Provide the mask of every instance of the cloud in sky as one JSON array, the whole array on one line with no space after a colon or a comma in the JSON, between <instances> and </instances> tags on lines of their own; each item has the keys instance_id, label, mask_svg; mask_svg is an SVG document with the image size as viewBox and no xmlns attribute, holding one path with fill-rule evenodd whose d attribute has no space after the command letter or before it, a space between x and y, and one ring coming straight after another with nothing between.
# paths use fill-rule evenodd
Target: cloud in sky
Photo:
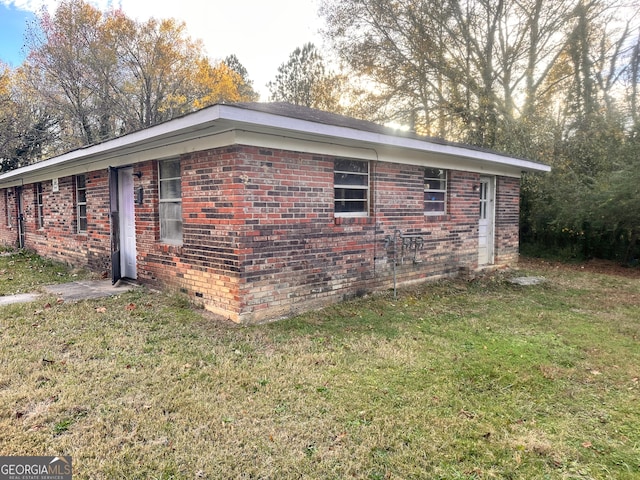
<instances>
[{"instance_id":1,"label":"cloud in sky","mask_svg":"<svg viewBox=\"0 0 640 480\"><path fill-rule=\"evenodd\" d=\"M319 0L88 0L91 4L103 10L110 8L121 8L128 17L143 21L151 17L160 19L172 17L185 22L191 38L202 40L209 56L214 60L222 59L231 54L235 54L248 71L256 89L262 94L262 100L267 100L268 91L265 85L275 77L279 65L287 61L290 53L296 48L307 42L313 42L321 49L322 41L318 31L323 23L318 16ZM0 0L4 4L26 11L39 12L44 5L52 13L60 2L56 0Z\"/></svg>"}]
</instances>

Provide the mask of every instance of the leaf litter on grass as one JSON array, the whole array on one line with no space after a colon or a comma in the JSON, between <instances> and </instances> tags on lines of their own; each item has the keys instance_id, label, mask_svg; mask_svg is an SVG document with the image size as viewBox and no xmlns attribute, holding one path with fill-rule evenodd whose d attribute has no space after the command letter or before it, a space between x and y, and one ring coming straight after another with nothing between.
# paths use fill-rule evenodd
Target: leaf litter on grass
<instances>
[{"instance_id":1,"label":"leaf litter on grass","mask_svg":"<svg viewBox=\"0 0 640 480\"><path fill-rule=\"evenodd\" d=\"M0 429L0 450L9 454L71 454L79 478L348 478L633 478L638 477L640 345L634 337L638 327L637 285L630 281L613 282L599 274L577 271L566 278L561 271L526 265L530 273L550 279L546 284L523 288L507 284L505 272L473 281L440 282L400 292L397 300L383 293L275 323L241 328L219 324L174 296L148 292L129 292L117 298L59 304L53 298L49 309L30 305L3 307L0 325ZM33 310L42 309L34 327Z\"/></svg>"}]
</instances>

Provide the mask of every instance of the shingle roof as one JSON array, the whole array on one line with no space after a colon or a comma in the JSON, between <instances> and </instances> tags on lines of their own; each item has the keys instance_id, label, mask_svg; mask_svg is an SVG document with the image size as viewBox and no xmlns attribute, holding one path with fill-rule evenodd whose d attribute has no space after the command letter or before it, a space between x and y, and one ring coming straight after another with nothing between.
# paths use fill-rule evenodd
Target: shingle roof
<instances>
[{"instance_id":1,"label":"shingle roof","mask_svg":"<svg viewBox=\"0 0 640 480\"><path fill-rule=\"evenodd\" d=\"M286 138L295 144L295 148L312 148L313 152L331 150L332 155L375 154L376 159L386 158L390 162L398 161L397 152L412 152L421 156L421 160L450 164L449 159L456 159L460 169L518 176L522 171L550 171L548 166L502 153L420 135L341 115L286 103L235 103L214 105L151 127L97 144L88 146L33 164L0 174L0 187L16 185L113 166L119 166L142 161L180 155L196 148L206 149L222 141L238 141L238 137L222 137L229 132L234 132L248 142L262 145L268 137L279 142Z\"/></svg>"},{"instance_id":2,"label":"shingle roof","mask_svg":"<svg viewBox=\"0 0 640 480\"><path fill-rule=\"evenodd\" d=\"M284 102L239 102L230 104L230 106L302 120L328 125L349 128L362 131L380 134L413 139L440 145L445 145L464 148L470 150L495 154L515 158L526 159L507 154L499 151L458 142L447 141L441 138L422 135L409 131L389 127L372 122L316 109Z\"/></svg>"}]
</instances>

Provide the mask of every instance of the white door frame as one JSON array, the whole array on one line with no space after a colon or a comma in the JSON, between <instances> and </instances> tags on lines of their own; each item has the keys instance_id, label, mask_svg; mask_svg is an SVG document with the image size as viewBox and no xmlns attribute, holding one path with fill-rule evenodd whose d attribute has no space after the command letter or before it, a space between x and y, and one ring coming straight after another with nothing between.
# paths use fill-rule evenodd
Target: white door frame
<instances>
[{"instance_id":1,"label":"white door frame","mask_svg":"<svg viewBox=\"0 0 640 480\"><path fill-rule=\"evenodd\" d=\"M126 167L118 170L118 199L119 221L119 229L121 276L126 278L137 279L137 252L136 243L134 189L133 172L133 167Z\"/></svg>"},{"instance_id":2,"label":"white door frame","mask_svg":"<svg viewBox=\"0 0 640 480\"><path fill-rule=\"evenodd\" d=\"M494 263L495 245L495 177L481 176L480 179L479 199L480 205L478 235L478 266L492 265Z\"/></svg>"}]
</instances>

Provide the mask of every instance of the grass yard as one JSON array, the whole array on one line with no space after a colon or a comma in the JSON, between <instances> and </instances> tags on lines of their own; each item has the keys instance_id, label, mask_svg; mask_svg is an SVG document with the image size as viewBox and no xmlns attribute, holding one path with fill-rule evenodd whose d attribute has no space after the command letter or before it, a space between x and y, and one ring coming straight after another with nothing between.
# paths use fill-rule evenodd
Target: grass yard
<instances>
[{"instance_id":1,"label":"grass yard","mask_svg":"<svg viewBox=\"0 0 640 480\"><path fill-rule=\"evenodd\" d=\"M89 276L88 272L71 270L62 264L38 256L26 250L17 251L0 249L0 296L10 295L37 291L40 286L69 282Z\"/></svg>"},{"instance_id":2,"label":"grass yard","mask_svg":"<svg viewBox=\"0 0 640 480\"><path fill-rule=\"evenodd\" d=\"M400 292L396 302L390 293L356 300L280 322L245 328L223 325L190 308L182 297L139 290L114 298L57 305L54 298L0 308L0 453L7 455L72 455L77 479L300 479L635 479L640 478L640 279L527 261L518 272L504 272L473 281L442 282ZM543 275L546 284L521 288L504 280L515 275ZM0 269L12 269L15 279L22 264L6 265L7 258L0 258Z\"/></svg>"}]
</instances>

